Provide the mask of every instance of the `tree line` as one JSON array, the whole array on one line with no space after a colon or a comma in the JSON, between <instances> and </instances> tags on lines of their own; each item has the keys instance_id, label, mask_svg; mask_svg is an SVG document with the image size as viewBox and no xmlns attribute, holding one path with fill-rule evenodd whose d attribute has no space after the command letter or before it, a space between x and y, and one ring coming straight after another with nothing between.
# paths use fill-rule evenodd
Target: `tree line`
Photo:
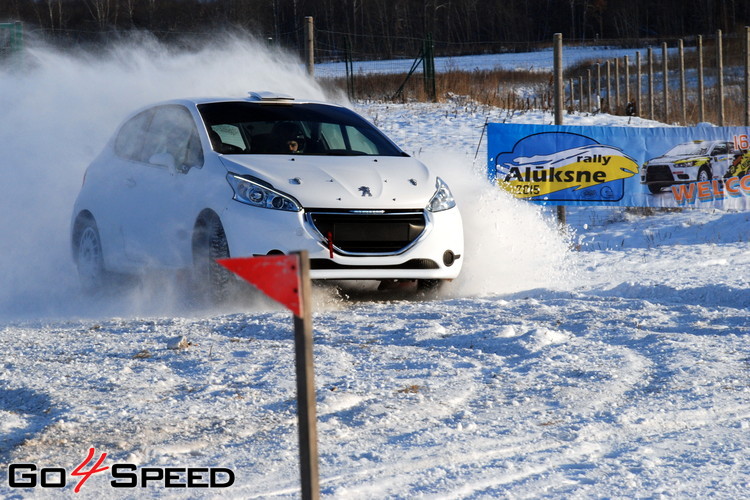
<instances>
[{"instance_id":1,"label":"tree line","mask_svg":"<svg viewBox=\"0 0 750 500\"><path fill-rule=\"evenodd\" d=\"M209 36L217 30L239 30L248 31L287 48L300 49L304 43L303 22L307 15L315 19L317 51L322 58L335 57L347 50L355 54L384 57L413 56L428 33L432 34L437 55L513 50L519 44L549 42L554 33L562 33L566 40L591 41L611 39L674 38L690 34L711 34L720 29L728 35L750 23L750 2L742 0L408 0L397 2L390 0L1 0L0 5L0 21L21 21L30 30L57 41L98 41L114 33L131 30L144 30L164 40L192 34Z\"/></svg>"}]
</instances>

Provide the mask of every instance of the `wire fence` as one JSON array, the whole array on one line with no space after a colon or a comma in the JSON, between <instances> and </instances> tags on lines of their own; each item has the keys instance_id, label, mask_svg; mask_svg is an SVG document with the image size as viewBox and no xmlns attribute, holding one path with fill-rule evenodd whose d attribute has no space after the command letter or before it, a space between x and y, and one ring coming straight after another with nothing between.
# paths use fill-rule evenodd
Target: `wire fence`
<instances>
[{"instance_id":1,"label":"wire fence","mask_svg":"<svg viewBox=\"0 0 750 500\"><path fill-rule=\"evenodd\" d=\"M607 113L638 116L670 123L686 125L707 121L721 125L750 125L749 73L750 61L750 27L744 37L723 35L720 31L711 36L696 36L661 42L651 39L607 41L566 41L563 56L566 82L564 102L568 112ZM438 91L434 97L462 94L511 109L552 108L552 89L553 51L551 43L485 44L482 51L471 55L457 55L468 47L435 42L431 43L435 56L431 66ZM315 47L315 76L343 87L343 81L351 98L379 98L422 99L432 97L420 88L419 82L403 82L415 73L427 77L424 64L415 68L423 54L417 42L425 43L427 39L403 39L403 47L411 47L411 55L384 59L384 55L351 50L352 43L333 43L334 35L344 41L349 34L315 31L327 41ZM400 81L404 91L393 91Z\"/></svg>"}]
</instances>

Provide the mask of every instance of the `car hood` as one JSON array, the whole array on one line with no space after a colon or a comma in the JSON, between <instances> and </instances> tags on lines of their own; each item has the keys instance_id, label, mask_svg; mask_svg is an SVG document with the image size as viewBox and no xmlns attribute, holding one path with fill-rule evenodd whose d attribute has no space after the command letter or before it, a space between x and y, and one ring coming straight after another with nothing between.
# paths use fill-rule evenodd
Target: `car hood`
<instances>
[{"instance_id":1,"label":"car hood","mask_svg":"<svg viewBox=\"0 0 750 500\"><path fill-rule=\"evenodd\" d=\"M678 155L674 156L665 156L654 158L648 161L648 164L668 163L672 164L676 164L683 163L687 161L707 160L709 158L707 156L695 155L696 156L682 155Z\"/></svg>"},{"instance_id":2,"label":"car hood","mask_svg":"<svg viewBox=\"0 0 750 500\"><path fill-rule=\"evenodd\" d=\"M410 157L353 157L286 155L226 155L220 157L227 171L236 174L253 176L269 183L276 189L294 197L305 207L328 208L369 208L380 209L403 208L420 209L425 207L436 190L435 179L424 164Z\"/></svg>"}]
</instances>

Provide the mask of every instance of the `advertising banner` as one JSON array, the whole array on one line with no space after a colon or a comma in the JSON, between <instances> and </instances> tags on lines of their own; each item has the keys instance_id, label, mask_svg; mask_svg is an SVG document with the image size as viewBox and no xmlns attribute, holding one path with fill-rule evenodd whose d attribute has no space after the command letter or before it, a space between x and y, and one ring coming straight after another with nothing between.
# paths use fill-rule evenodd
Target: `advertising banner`
<instances>
[{"instance_id":1,"label":"advertising banner","mask_svg":"<svg viewBox=\"0 0 750 500\"><path fill-rule=\"evenodd\" d=\"M546 205L613 205L637 207L690 207L750 209L750 129L746 127L650 127L566 126L489 123L488 128L488 176L492 181L518 198Z\"/></svg>"}]
</instances>

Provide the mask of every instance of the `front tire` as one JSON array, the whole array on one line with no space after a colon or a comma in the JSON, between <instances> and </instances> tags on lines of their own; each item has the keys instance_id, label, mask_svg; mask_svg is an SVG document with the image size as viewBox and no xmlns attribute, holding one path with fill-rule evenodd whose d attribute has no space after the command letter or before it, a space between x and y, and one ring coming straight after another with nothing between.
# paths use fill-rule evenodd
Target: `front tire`
<instances>
[{"instance_id":1,"label":"front tire","mask_svg":"<svg viewBox=\"0 0 750 500\"><path fill-rule=\"evenodd\" d=\"M417 293L422 296L428 298L436 298L444 286L447 280L435 279L419 279L417 282Z\"/></svg>"},{"instance_id":2,"label":"front tire","mask_svg":"<svg viewBox=\"0 0 750 500\"><path fill-rule=\"evenodd\" d=\"M697 177L697 181L699 182L711 180L712 176L710 170L704 167L699 170Z\"/></svg>"},{"instance_id":3,"label":"front tire","mask_svg":"<svg viewBox=\"0 0 750 500\"><path fill-rule=\"evenodd\" d=\"M229 249L223 226L218 216L214 213L203 215L196 224L193 239L194 279L198 289L213 304L219 304L227 300L231 279L231 275L228 270L216 262L216 260L230 257Z\"/></svg>"}]
</instances>

